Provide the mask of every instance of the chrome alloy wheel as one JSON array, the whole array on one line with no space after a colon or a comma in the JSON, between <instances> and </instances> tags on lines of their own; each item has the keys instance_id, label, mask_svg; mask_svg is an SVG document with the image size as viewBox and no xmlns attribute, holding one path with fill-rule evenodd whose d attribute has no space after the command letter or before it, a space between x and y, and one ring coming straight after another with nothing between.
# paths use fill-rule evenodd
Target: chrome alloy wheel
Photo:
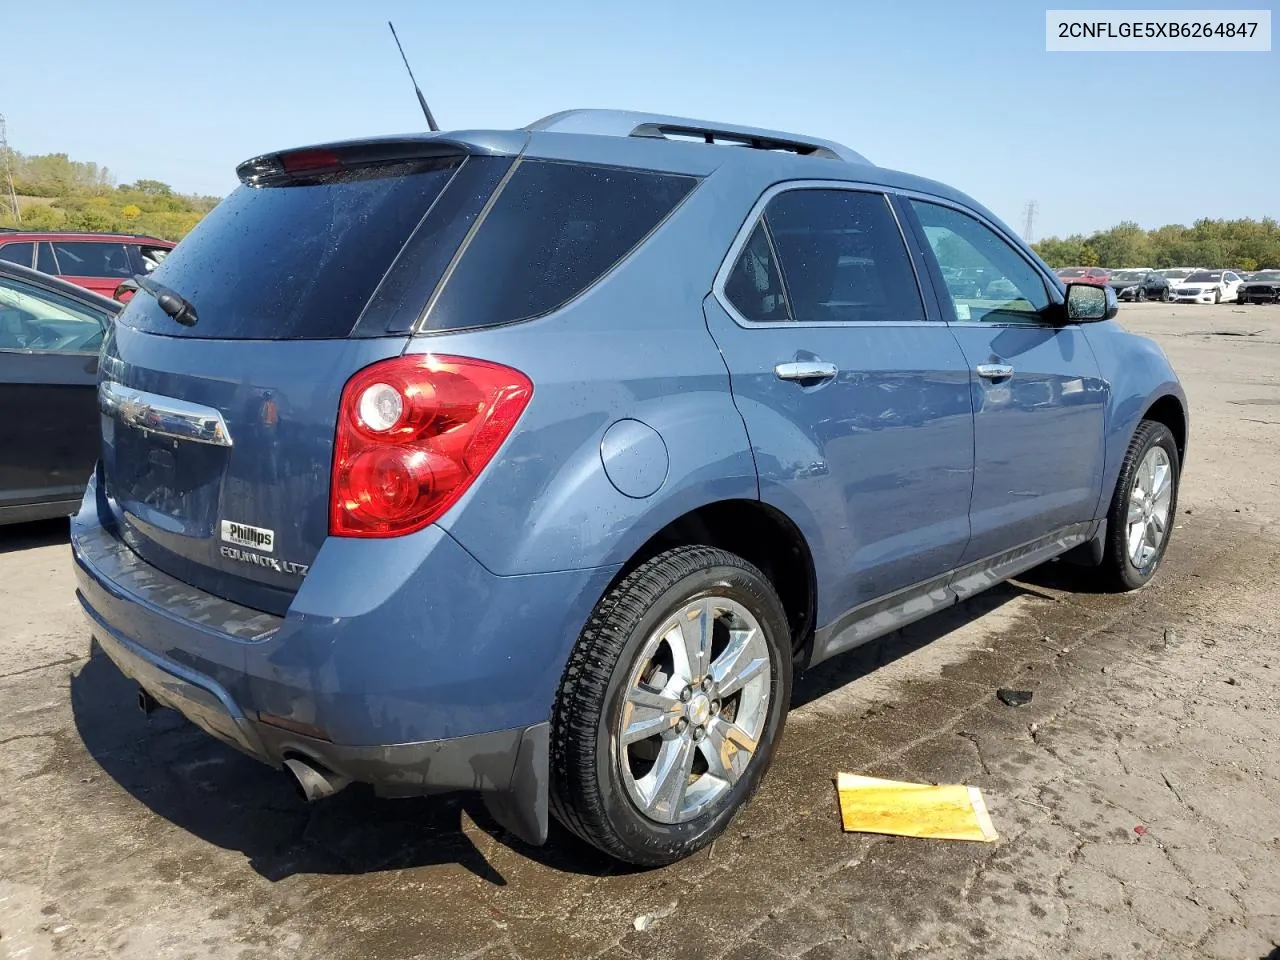
<instances>
[{"instance_id":1,"label":"chrome alloy wheel","mask_svg":"<svg viewBox=\"0 0 1280 960\"><path fill-rule=\"evenodd\" d=\"M715 596L693 599L662 624L647 638L629 678L612 740L613 755L630 798L642 814L658 822L672 824L692 820L740 780L754 756L768 716L772 688L769 650L759 622L744 606L732 600Z\"/></svg>"},{"instance_id":2,"label":"chrome alloy wheel","mask_svg":"<svg viewBox=\"0 0 1280 960\"><path fill-rule=\"evenodd\" d=\"M1153 446L1146 454L1136 471L1127 514L1127 542L1129 558L1135 568L1142 570L1157 556L1168 534L1173 486L1173 470L1169 454L1163 447Z\"/></svg>"}]
</instances>

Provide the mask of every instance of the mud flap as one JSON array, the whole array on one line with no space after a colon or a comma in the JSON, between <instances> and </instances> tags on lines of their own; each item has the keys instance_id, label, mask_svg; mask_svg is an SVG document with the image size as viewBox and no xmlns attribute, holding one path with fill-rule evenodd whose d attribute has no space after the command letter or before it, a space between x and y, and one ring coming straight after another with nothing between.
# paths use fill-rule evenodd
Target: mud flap
<instances>
[{"instance_id":1,"label":"mud flap","mask_svg":"<svg viewBox=\"0 0 1280 960\"><path fill-rule=\"evenodd\" d=\"M1104 517L1099 523L1097 530L1091 539L1068 551L1062 555L1062 560L1077 566L1088 567L1095 567L1102 564L1105 553L1108 523Z\"/></svg>"},{"instance_id":2,"label":"mud flap","mask_svg":"<svg viewBox=\"0 0 1280 960\"><path fill-rule=\"evenodd\" d=\"M549 829L549 721L527 727L523 733L507 791L483 793L483 797L487 810L497 823L526 843L541 847L546 842Z\"/></svg>"}]
</instances>

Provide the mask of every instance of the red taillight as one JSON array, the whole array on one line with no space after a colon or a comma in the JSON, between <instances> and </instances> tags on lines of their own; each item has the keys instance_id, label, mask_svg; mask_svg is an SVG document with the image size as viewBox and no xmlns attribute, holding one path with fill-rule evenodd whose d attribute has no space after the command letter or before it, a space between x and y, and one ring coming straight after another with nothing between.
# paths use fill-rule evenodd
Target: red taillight
<instances>
[{"instance_id":1,"label":"red taillight","mask_svg":"<svg viewBox=\"0 0 1280 960\"><path fill-rule=\"evenodd\" d=\"M534 390L528 378L518 371L492 362L447 356L415 355L380 361L356 373L343 389L337 426L331 490L330 535L357 537L389 537L413 532L435 521L451 507L490 461L523 412Z\"/></svg>"}]
</instances>

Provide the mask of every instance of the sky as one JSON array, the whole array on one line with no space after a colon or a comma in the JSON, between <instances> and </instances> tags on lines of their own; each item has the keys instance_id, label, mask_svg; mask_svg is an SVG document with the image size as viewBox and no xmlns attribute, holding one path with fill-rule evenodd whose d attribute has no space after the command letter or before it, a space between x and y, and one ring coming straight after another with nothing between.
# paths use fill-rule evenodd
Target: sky
<instances>
[{"instance_id":1,"label":"sky","mask_svg":"<svg viewBox=\"0 0 1280 960\"><path fill-rule=\"evenodd\" d=\"M7 3L0 101L11 147L28 154L59 152L107 166L120 182L157 178L184 192L224 195L236 187L234 165L249 157L287 146L422 129L423 120L384 21L392 19L442 129L512 128L573 106L631 109L794 131L843 142L878 164L941 180L972 195L1022 233L1026 204L1036 201L1035 238L1103 229L1125 219L1150 227L1208 217L1280 217L1280 42L1268 53L1046 53L1044 5L1021 2L858 2L854 0L632 0L539 0L527 2L216 0L121 7L96 0L65 0L57 6L58 30L49 32L50 8L38 3ZM1159 8L1198 7L1166 0Z\"/></svg>"}]
</instances>

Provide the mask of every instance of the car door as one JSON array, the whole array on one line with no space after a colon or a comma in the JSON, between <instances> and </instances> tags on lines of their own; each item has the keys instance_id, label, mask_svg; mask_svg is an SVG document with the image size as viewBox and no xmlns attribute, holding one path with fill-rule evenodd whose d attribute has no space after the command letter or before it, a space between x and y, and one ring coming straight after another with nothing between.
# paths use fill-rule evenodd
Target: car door
<instances>
[{"instance_id":1,"label":"car door","mask_svg":"<svg viewBox=\"0 0 1280 960\"><path fill-rule=\"evenodd\" d=\"M797 522L812 550L817 578L818 628L849 621L844 614L951 571L967 543L973 442L968 369L963 354L938 314L926 312L919 282L893 210L883 193L840 185L782 185L763 197L727 258L705 307L707 323L728 365L734 398L746 425L758 471L761 499ZM831 641L814 656L829 654L864 639L819 631Z\"/></svg>"},{"instance_id":2,"label":"car door","mask_svg":"<svg viewBox=\"0 0 1280 960\"><path fill-rule=\"evenodd\" d=\"M1105 414L1109 392L1083 328L1065 323L1056 287L1051 291L1045 274L993 225L948 203L910 199L909 213L933 255L935 269L974 264L996 278L973 297L949 293L943 305L951 314L949 325L961 347L971 374L975 430L974 486L970 516L972 536L962 562L976 562L1050 538L1082 539L1081 528L1090 526L1099 508L1103 467Z\"/></svg>"},{"instance_id":3,"label":"car door","mask_svg":"<svg viewBox=\"0 0 1280 960\"><path fill-rule=\"evenodd\" d=\"M1235 272L1228 271L1223 273L1222 278L1222 299L1229 302L1235 301L1243 281Z\"/></svg>"},{"instance_id":4,"label":"car door","mask_svg":"<svg viewBox=\"0 0 1280 960\"><path fill-rule=\"evenodd\" d=\"M0 520L37 515L30 508L37 504L65 504L69 507L79 501L99 449L99 420L96 401L98 353L108 316L79 301L11 277L0 275L0 512Z\"/></svg>"}]
</instances>

